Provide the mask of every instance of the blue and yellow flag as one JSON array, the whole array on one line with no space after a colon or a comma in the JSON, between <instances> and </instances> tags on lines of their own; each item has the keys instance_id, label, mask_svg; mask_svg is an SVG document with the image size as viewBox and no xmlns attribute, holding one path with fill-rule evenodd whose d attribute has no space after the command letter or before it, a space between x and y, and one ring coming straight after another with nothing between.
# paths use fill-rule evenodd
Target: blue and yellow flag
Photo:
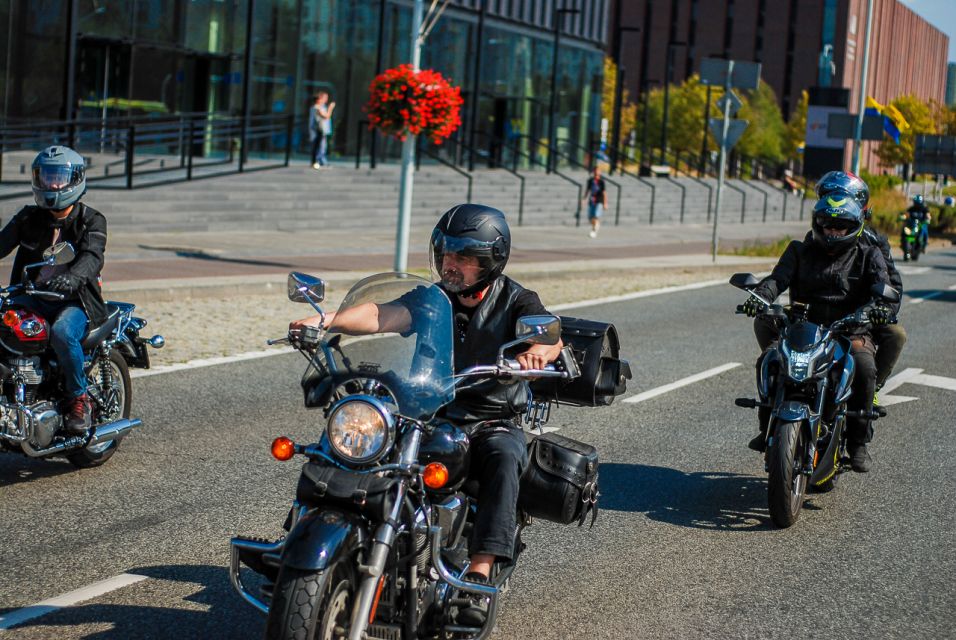
<instances>
[{"instance_id":1,"label":"blue and yellow flag","mask_svg":"<svg viewBox=\"0 0 956 640\"><path fill-rule=\"evenodd\" d=\"M900 135L909 128L909 124L896 107L891 104L884 106L868 96L866 102L865 115L876 116L881 116L883 119L883 127L885 132L893 139L896 144L900 144Z\"/></svg>"}]
</instances>

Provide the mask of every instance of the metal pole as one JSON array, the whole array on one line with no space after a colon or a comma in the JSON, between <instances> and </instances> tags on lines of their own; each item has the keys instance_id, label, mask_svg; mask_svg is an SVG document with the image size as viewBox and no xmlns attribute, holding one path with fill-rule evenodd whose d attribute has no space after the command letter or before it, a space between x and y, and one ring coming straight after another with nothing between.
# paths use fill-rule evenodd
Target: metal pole
<instances>
[{"instance_id":1,"label":"metal pole","mask_svg":"<svg viewBox=\"0 0 956 640\"><path fill-rule=\"evenodd\" d=\"M386 0L380 0L379 7L379 25L377 42L375 75L382 73L385 20ZM369 150L370 156L370 168L374 169L376 161L376 151L378 135L376 130L373 128L370 134L370 146ZM356 156L360 155L360 151L358 151ZM357 144L361 144L359 139ZM359 160L357 159L357 169Z\"/></svg>"},{"instance_id":2,"label":"metal pole","mask_svg":"<svg viewBox=\"0 0 956 640\"><path fill-rule=\"evenodd\" d=\"M668 122L669 98L669 87L672 75L672 68L673 46L669 43L667 47L664 92L663 114L661 134L661 147L659 161L661 165L666 165L667 130Z\"/></svg>"},{"instance_id":3,"label":"metal pole","mask_svg":"<svg viewBox=\"0 0 956 640\"><path fill-rule=\"evenodd\" d=\"M396 248L394 267L395 272L407 272L408 251L415 159L416 136L408 135L403 143L401 179L399 199L399 212L397 225ZM421 29L423 18L423 0L415 0L412 19L412 69L417 73L420 67L421 49Z\"/></svg>"},{"instance_id":4,"label":"metal pole","mask_svg":"<svg viewBox=\"0 0 956 640\"><path fill-rule=\"evenodd\" d=\"M699 168L699 175L705 172L706 162L706 158L708 143L707 137L708 131L709 116L711 101L711 93L712 87L709 83L707 86L703 135L700 161Z\"/></svg>"},{"instance_id":5,"label":"metal pole","mask_svg":"<svg viewBox=\"0 0 956 640\"><path fill-rule=\"evenodd\" d=\"M712 261L716 263L718 246L718 226L721 197L723 189L726 165L726 143L729 126L731 100L725 98L723 114L722 137L719 147L719 157L718 182L713 224L712 245ZM734 64L734 60L728 60L728 65L724 88L725 96L728 96L731 90L731 79Z\"/></svg>"},{"instance_id":6,"label":"metal pole","mask_svg":"<svg viewBox=\"0 0 956 640\"><path fill-rule=\"evenodd\" d=\"M648 117L649 99L648 101L649 87L646 83L643 87L643 103L641 143L640 168L645 166L647 148L647 137Z\"/></svg>"},{"instance_id":7,"label":"metal pole","mask_svg":"<svg viewBox=\"0 0 956 640\"><path fill-rule=\"evenodd\" d=\"M469 111L469 163L468 170L473 172L476 152L476 135L477 119L480 97L480 77L482 45L484 34L485 0L479 0L479 7L478 22L475 43L475 62L473 72L471 104Z\"/></svg>"},{"instance_id":8,"label":"metal pole","mask_svg":"<svg viewBox=\"0 0 956 640\"><path fill-rule=\"evenodd\" d=\"M79 17L79 0L70 0L68 4L66 32L67 37L66 48L66 55L64 75L64 100L61 112L64 120L72 120L75 115L75 89L77 54L77 37ZM69 142L71 147L75 146L75 141L71 138ZM7 63L8 67L12 64L8 57ZM6 90L9 92L9 83ZM8 112L4 112L5 117ZM13 8L11 6L11 15Z\"/></svg>"},{"instance_id":9,"label":"metal pole","mask_svg":"<svg viewBox=\"0 0 956 640\"><path fill-rule=\"evenodd\" d=\"M247 140L251 109L252 77L253 41L253 22L255 7L255 0L247 0L246 39L244 57L242 117L240 132L240 139L239 172L243 172L247 154Z\"/></svg>"},{"instance_id":10,"label":"metal pole","mask_svg":"<svg viewBox=\"0 0 956 640\"><path fill-rule=\"evenodd\" d=\"M860 85L859 91L858 110L853 142L852 159L852 173L859 174L860 152L866 93L866 86L869 56L871 29L873 9L873 0L867 0L867 19L864 40L862 66Z\"/></svg>"},{"instance_id":11,"label":"metal pole","mask_svg":"<svg viewBox=\"0 0 956 640\"><path fill-rule=\"evenodd\" d=\"M611 149L609 173L613 174L619 162L619 153L621 117L623 90L624 67L618 64L616 74L616 81L614 102L611 144Z\"/></svg>"},{"instance_id":12,"label":"metal pole","mask_svg":"<svg viewBox=\"0 0 956 640\"><path fill-rule=\"evenodd\" d=\"M562 11L555 6L553 14L553 19L554 33L552 55L552 68L550 88L549 117L549 141L547 171L549 173L555 168L554 156L556 129L554 119L555 121L557 90L557 78L558 58L560 31L560 21L562 18Z\"/></svg>"}]
</instances>

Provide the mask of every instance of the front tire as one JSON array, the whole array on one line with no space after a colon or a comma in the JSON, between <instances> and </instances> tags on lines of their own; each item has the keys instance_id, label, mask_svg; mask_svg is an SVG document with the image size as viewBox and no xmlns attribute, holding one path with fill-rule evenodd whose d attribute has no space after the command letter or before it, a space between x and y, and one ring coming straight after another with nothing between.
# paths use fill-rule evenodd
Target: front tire
<instances>
[{"instance_id":1,"label":"front tire","mask_svg":"<svg viewBox=\"0 0 956 640\"><path fill-rule=\"evenodd\" d=\"M108 363L112 380L108 385L104 382L99 363L95 361L88 375L88 393L97 397L93 409L93 425L104 424L129 417L131 406L131 380L127 363L120 353L111 350ZM90 468L102 465L114 454L122 438L89 446L65 456L77 468Z\"/></svg>"},{"instance_id":2,"label":"front tire","mask_svg":"<svg viewBox=\"0 0 956 640\"><path fill-rule=\"evenodd\" d=\"M301 570L285 566L280 569L268 615L265 635L268 640L343 640L348 637L351 614L358 588L358 583L348 559L337 562L327 569L319 571Z\"/></svg>"},{"instance_id":3,"label":"front tire","mask_svg":"<svg viewBox=\"0 0 956 640\"><path fill-rule=\"evenodd\" d=\"M778 425L768 455L769 476L768 481L768 505L771 518L776 526L783 528L793 525L799 517L805 499L808 477L801 472L804 465L805 446L800 422L787 422Z\"/></svg>"}]
</instances>

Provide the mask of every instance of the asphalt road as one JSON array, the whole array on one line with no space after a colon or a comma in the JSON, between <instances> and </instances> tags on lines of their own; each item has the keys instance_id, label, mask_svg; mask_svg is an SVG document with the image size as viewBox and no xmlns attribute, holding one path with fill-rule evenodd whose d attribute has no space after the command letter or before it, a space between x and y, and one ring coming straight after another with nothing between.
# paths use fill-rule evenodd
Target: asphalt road
<instances>
[{"instance_id":1,"label":"asphalt road","mask_svg":"<svg viewBox=\"0 0 956 640\"><path fill-rule=\"evenodd\" d=\"M742 363L722 373L638 403L618 402L604 409L557 409L552 421L565 435L596 444L601 454L602 512L594 529L538 523L524 533L528 548L503 602L496 638L935 638L956 636L956 441L956 390L910 382L891 393L916 399L891 405L889 417L877 423L872 474L844 474L836 492L811 497L795 527L777 531L769 522L762 459L745 447L756 426L755 412L733 406L734 396L753 394L753 362L758 352L747 320L732 313L743 294L726 285L565 311L569 314L614 321L635 374L628 397L732 362ZM276 536L292 495L299 464L274 462L267 452L271 439L281 433L304 439L322 429L321 414L302 409L298 381L305 361L293 354L135 379L134 413L145 422L104 468L77 472L67 463L0 456L0 617L121 574L144 576L140 581L35 618L0 635L18 638L253 638L262 635L263 619L232 592L226 570L229 537L237 533ZM895 371L918 368L930 375L956 379L956 306L956 250L934 251L903 277L909 297L901 318L911 338Z\"/></svg>"}]
</instances>

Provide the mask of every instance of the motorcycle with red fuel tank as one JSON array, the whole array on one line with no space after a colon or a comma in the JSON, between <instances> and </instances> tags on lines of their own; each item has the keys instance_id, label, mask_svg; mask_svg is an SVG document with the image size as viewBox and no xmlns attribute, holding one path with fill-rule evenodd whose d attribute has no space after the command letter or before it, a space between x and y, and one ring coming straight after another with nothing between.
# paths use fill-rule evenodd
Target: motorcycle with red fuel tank
<instances>
[{"instance_id":1,"label":"motorcycle with red fuel tank","mask_svg":"<svg viewBox=\"0 0 956 640\"><path fill-rule=\"evenodd\" d=\"M17 452L37 459L61 455L81 469L104 464L115 452L122 438L141 424L140 420L130 418L132 392L129 367L150 368L147 346L160 349L166 342L158 335L145 339L138 334L147 321L133 316L134 304L107 301L108 316L102 324L90 327L82 341L84 364L92 407L92 425L85 435L71 434L64 429L64 414L59 404L65 400L61 374L55 354L50 345L51 321L22 304L24 295L47 301L64 300L63 294L39 289L27 278L34 268L69 264L76 257L73 246L65 242L54 245L44 252L44 261L24 266L22 283L0 289L0 451Z\"/></svg>"}]
</instances>

